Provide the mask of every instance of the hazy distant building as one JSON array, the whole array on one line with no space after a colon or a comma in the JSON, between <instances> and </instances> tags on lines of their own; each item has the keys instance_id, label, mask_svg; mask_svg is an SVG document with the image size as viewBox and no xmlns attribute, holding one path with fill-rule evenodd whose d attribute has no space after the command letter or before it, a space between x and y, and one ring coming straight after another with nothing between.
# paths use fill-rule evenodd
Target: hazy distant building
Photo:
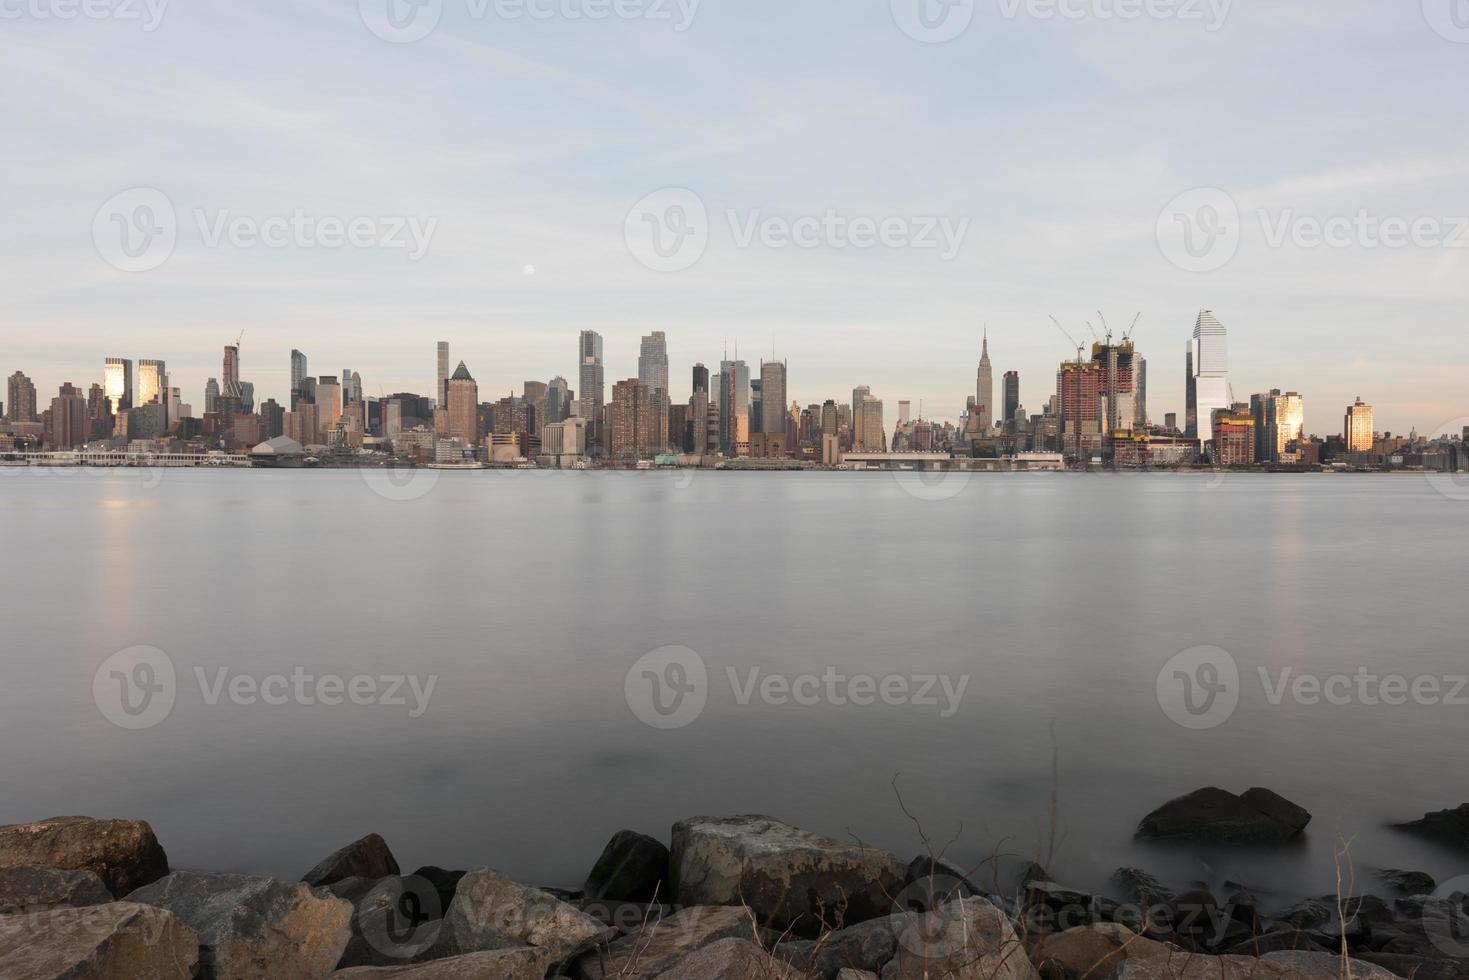
<instances>
[{"instance_id":1,"label":"hazy distant building","mask_svg":"<svg viewBox=\"0 0 1469 980\"><path fill-rule=\"evenodd\" d=\"M218 404L221 394L221 389L217 379L212 377L207 380L204 395L204 413L213 415L218 409Z\"/></svg>"},{"instance_id":2,"label":"hazy distant building","mask_svg":"<svg viewBox=\"0 0 1469 980\"><path fill-rule=\"evenodd\" d=\"M303 392L303 383L309 378L308 361L307 356L299 350L293 349L290 355L290 408L292 412L296 411Z\"/></svg>"},{"instance_id":3,"label":"hazy distant building","mask_svg":"<svg viewBox=\"0 0 1469 980\"><path fill-rule=\"evenodd\" d=\"M448 393L447 387L450 376L450 346L448 342L438 342L436 350L436 370L437 382L436 391L437 407L441 409L447 407Z\"/></svg>"},{"instance_id":4,"label":"hazy distant building","mask_svg":"<svg viewBox=\"0 0 1469 980\"><path fill-rule=\"evenodd\" d=\"M787 429L787 363L780 361L763 361L761 367L761 431L767 435L784 437Z\"/></svg>"},{"instance_id":5,"label":"hazy distant building","mask_svg":"<svg viewBox=\"0 0 1469 980\"><path fill-rule=\"evenodd\" d=\"M638 380L641 385L662 390L666 396L669 390L669 362L665 331L655 331L649 335L642 337L638 365Z\"/></svg>"},{"instance_id":6,"label":"hazy distant building","mask_svg":"<svg viewBox=\"0 0 1469 980\"><path fill-rule=\"evenodd\" d=\"M1353 453L1372 452L1375 436L1374 411L1372 406L1366 404L1358 397L1353 406L1348 407L1344 421L1344 438L1348 452Z\"/></svg>"},{"instance_id":7,"label":"hazy distant building","mask_svg":"<svg viewBox=\"0 0 1469 980\"><path fill-rule=\"evenodd\" d=\"M571 414L571 392L567 380L563 377L557 376L548 383L546 391L546 424L555 424L566 420Z\"/></svg>"},{"instance_id":8,"label":"hazy distant building","mask_svg":"<svg viewBox=\"0 0 1469 980\"><path fill-rule=\"evenodd\" d=\"M1188 348L1186 390L1187 412L1187 435L1207 440L1210 436L1210 423L1216 410L1232 408L1229 392L1227 330L1210 310L1201 310Z\"/></svg>"}]
</instances>

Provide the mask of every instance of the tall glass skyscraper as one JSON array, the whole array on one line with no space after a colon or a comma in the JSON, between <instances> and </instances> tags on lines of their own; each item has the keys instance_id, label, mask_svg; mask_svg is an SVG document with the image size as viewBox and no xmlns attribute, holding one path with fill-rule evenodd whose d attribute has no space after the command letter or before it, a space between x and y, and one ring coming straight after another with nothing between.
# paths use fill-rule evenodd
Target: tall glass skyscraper
<instances>
[{"instance_id":1,"label":"tall glass skyscraper","mask_svg":"<svg viewBox=\"0 0 1469 980\"><path fill-rule=\"evenodd\" d=\"M662 331L656 331L642 338L638 366L639 370L638 379L640 385L662 390L666 398L669 391L669 363L666 340L666 334Z\"/></svg>"},{"instance_id":2,"label":"tall glass skyscraper","mask_svg":"<svg viewBox=\"0 0 1469 980\"><path fill-rule=\"evenodd\" d=\"M137 405L145 405L156 400L161 404L166 404L167 375L165 362L161 360L144 359L139 362L137 376Z\"/></svg>"},{"instance_id":3,"label":"tall glass skyscraper","mask_svg":"<svg viewBox=\"0 0 1469 980\"><path fill-rule=\"evenodd\" d=\"M1213 439L1212 422L1214 411L1231 407L1228 371L1227 330L1211 310L1201 310L1189 345L1187 389L1188 435L1206 441Z\"/></svg>"},{"instance_id":4,"label":"tall glass skyscraper","mask_svg":"<svg viewBox=\"0 0 1469 980\"><path fill-rule=\"evenodd\" d=\"M129 358L105 358L103 381L103 394L111 403L111 410L114 416L133 408L133 386L132 363Z\"/></svg>"},{"instance_id":5,"label":"tall glass skyscraper","mask_svg":"<svg viewBox=\"0 0 1469 980\"><path fill-rule=\"evenodd\" d=\"M300 400L304 381L308 378L309 374L307 357L303 352L293 349L290 356L291 411L296 411Z\"/></svg>"}]
</instances>

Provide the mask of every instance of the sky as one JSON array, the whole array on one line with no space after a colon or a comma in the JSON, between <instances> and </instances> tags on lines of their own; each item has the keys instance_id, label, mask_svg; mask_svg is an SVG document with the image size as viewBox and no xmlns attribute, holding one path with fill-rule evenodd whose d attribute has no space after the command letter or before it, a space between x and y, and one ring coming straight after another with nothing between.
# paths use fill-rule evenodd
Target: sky
<instances>
[{"instance_id":1,"label":"sky","mask_svg":"<svg viewBox=\"0 0 1469 980\"><path fill-rule=\"evenodd\" d=\"M243 334L243 374L262 399L287 400L290 349L306 351L314 375L360 371L366 393L433 390L437 340L468 364L486 401L560 374L575 384L578 331L604 334L607 383L636 375L639 336L667 332L674 399L687 397L692 363L776 356L789 362L790 396L804 406L869 386L895 421L899 399L934 419L955 419L973 392L982 331L988 329L995 372L1020 371L1022 404L1039 413L1072 346L1108 323L1119 334L1141 313L1133 338L1148 361L1150 414L1184 411L1184 350L1200 307L1228 326L1234 396L1281 387L1304 394L1309 432L1335 433L1355 396L1375 405L1379 430L1459 431L1469 413L1462 354L1469 287L1469 131L1462 87L1469 74L1469 0L374 0L1 0L0 204L10 233L1 242L0 375L24 369L46 402L61 382L99 382L103 357L161 358L197 413L225 346Z\"/></svg>"}]
</instances>

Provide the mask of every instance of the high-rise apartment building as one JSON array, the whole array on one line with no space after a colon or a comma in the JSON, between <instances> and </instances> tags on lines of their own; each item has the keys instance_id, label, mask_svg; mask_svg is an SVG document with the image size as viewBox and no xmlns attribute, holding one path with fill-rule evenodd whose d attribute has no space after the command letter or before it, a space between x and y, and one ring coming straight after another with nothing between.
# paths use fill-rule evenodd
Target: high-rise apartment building
<instances>
[{"instance_id":1,"label":"high-rise apartment building","mask_svg":"<svg viewBox=\"0 0 1469 980\"><path fill-rule=\"evenodd\" d=\"M52 399L49 415L49 427L47 433L47 442L55 448L68 448L83 445L87 442L90 434L87 399L74 385L68 382L61 386L57 397Z\"/></svg>"},{"instance_id":2,"label":"high-rise apartment building","mask_svg":"<svg viewBox=\"0 0 1469 980\"><path fill-rule=\"evenodd\" d=\"M1187 407L1187 435L1205 440L1210 438L1213 414L1216 410L1232 408L1229 390L1227 331L1211 310L1201 310L1188 348Z\"/></svg>"},{"instance_id":3,"label":"high-rise apartment building","mask_svg":"<svg viewBox=\"0 0 1469 980\"><path fill-rule=\"evenodd\" d=\"M479 403L477 384L461 360L446 384L446 402L448 413L448 437L460 439L470 446L476 445L480 440L478 408Z\"/></svg>"},{"instance_id":4,"label":"high-rise apartment building","mask_svg":"<svg viewBox=\"0 0 1469 980\"><path fill-rule=\"evenodd\" d=\"M31 380L21 371L17 371L8 378L6 405L10 422L31 422L38 421L36 388Z\"/></svg>"},{"instance_id":5,"label":"high-rise apartment building","mask_svg":"<svg viewBox=\"0 0 1469 980\"><path fill-rule=\"evenodd\" d=\"M1359 453L1372 451L1375 437L1374 412L1372 406L1366 404L1358 397L1353 406L1348 407L1344 421L1344 436L1348 452Z\"/></svg>"},{"instance_id":6,"label":"high-rise apartment building","mask_svg":"<svg viewBox=\"0 0 1469 980\"><path fill-rule=\"evenodd\" d=\"M222 375L220 390L221 397L238 401L242 399L240 371L240 350L238 346L230 345L224 348Z\"/></svg>"}]
</instances>

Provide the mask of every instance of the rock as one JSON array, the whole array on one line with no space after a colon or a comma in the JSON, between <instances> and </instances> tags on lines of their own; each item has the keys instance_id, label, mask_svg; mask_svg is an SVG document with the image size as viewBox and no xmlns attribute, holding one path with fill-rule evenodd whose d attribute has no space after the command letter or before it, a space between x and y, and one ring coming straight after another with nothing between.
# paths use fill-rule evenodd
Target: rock
<instances>
[{"instance_id":1,"label":"rock","mask_svg":"<svg viewBox=\"0 0 1469 980\"><path fill-rule=\"evenodd\" d=\"M1311 820L1311 814L1269 790L1254 788L1239 796L1211 786L1170 801L1147 816L1140 822L1136 836L1144 838L1236 843L1281 843L1297 837Z\"/></svg>"},{"instance_id":2,"label":"rock","mask_svg":"<svg viewBox=\"0 0 1469 980\"><path fill-rule=\"evenodd\" d=\"M878 974L870 971L847 968L845 968L836 973L835 980L879 980Z\"/></svg>"},{"instance_id":3,"label":"rock","mask_svg":"<svg viewBox=\"0 0 1469 980\"><path fill-rule=\"evenodd\" d=\"M145 821L107 820L73 816L51 818L40 822L0 827L0 867L40 866L66 870L90 870L98 876L113 896L122 896L169 874L167 857L149 825Z\"/></svg>"},{"instance_id":4,"label":"rock","mask_svg":"<svg viewBox=\"0 0 1469 980\"><path fill-rule=\"evenodd\" d=\"M424 879L430 882L438 893L440 909L447 910L451 905L459 883L467 872L460 870L447 870L432 866L425 866L414 871L412 877Z\"/></svg>"},{"instance_id":5,"label":"rock","mask_svg":"<svg viewBox=\"0 0 1469 980\"><path fill-rule=\"evenodd\" d=\"M1275 916L1277 921L1296 929L1315 929L1324 925L1334 917L1334 909L1332 905L1321 901L1305 900L1290 907Z\"/></svg>"},{"instance_id":6,"label":"rock","mask_svg":"<svg viewBox=\"0 0 1469 980\"><path fill-rule=\"evenodd\" d=\"M1261 963L1282 967L1289 973L1306 978L1320 978L1324 980L1336 980L1343 975L1343 963L1340 954L1328 952L1289 951L1268 953L1259 959ZM1350 957L1347 961L1347 975L1356 980L1399 980L1396 975L1382 967Z\"/></svg>"},{"instance_id":7,"label":"rock","mask_svg":"<svg viewBox=\"0 0 1469 980\"><path fill-rule=\"evenodd\" d=\"M1464 850L1469 850L1469 804L1464 804L1455 809L1427 813L1422 819L1406 823L1394 825L1396 829L1431 838L1454 846Z\"/></svg>"},{"instance_id":8,"label":"rock","mask_svg":"<svg viewBox=\"0 0 1469 980\"><path fill-rule=\"evenodd\" d=\"M725 818L699 817L679 822L673 826L670 870L678 905L748 905L772 929L809 935L890 914L893 899L903 888L905 866L891 854L855 843L822 837L763 816L740 816Z\"/></svg>"},{"instance_id":9,"label":"rock","mask_svg":"<svg viewBox=\"0 0 1469 980\"><path fill-rule=\"evenodd\" d=\"M584 899L652 902L670 899L668 884L669 850L657 839L628 830L622 830L612 837L590 872L582 889Z\"/></svg>"},{"instance_id":10,"label":"rock","mask_svg":"<svg viewBox=\"0 0 1469 980\"><path fill-rule=\"evenodd\" d=\"M624 935L639 931L647 925L670 916L675 910L672 905L606 901L583 901L575 903L578 908L604 925Z\"/></svg>"},{"instance_id":11,"label":"rock","mask_svg":"<svg viewBox=\"0 0 1469 980\"><path fill-rule=\"evenodd\" d=\"M649 923L646 927L614 941L606 947L585 953L577 961L572 972L582 980L593 980L653 977L671 968L691 952L725 938L752 939L758 932L751 912L744 908L721 906L704 906L683 909L668 917Z\"/></svg>"},{"instance_id":12,"label":"rock","mask_svg":"<svg viewBox=\"0 0 1469 980\"><path fill-rule=\"evenodd\" d=\"M1219 907L1217 900L1209 890L1199 889L1178 894L1171 906L1172 918L1175 931L1200 945L1216 947L1225 934L1227 918Z\"/></svg>"},{"instance_id":13,"label":"rock","mask_svg":"<svg viewBox=\"0 0 1469 980\"><path fill-rule=\"evenodd\" d=\"M400 868L383 838L376 834L370 834L336 851L324 859L303 876L302 881L314 887L322 887L346 878L357 877L373 880L400 874Z\"/></svg>"},{"instance_id":14,"label":"rock","mask_svg":"<svg viewBox=\"0 0 1469 980\"><path fill-rule=\"evenodd\" d=\"M665 972L657 975L656 980L803 980L796 971L774 960L769 953L748 940L732 938L719 941L687 955Z\"/></svg>"},{"instance_id":15,"label":"rock","mask_svg":"<svg viewBox=\"0 0 1469 980\"><path fill-rule=\"evenodd\" d=\"M1122 963L1131 957L1165 957L1185 954L1176 947L1145 938L1120 925L1107 923L1075 928L1047 937L1043 942L1037 955L1038 960L1059 964L1067 975L1082 978L1098 978L1114 976Z\"/></svg>"},{"instance_id":16,"label":"rock","mask_svg":"<svg viewBox=\"0 0 1469 980\"><path fill-rule=\"evenodd\" d=\"M89 870L61 870L43 867L23 866L0 869L0 914L21 914L39 912L61 907L84 907L112 902L113 897L97 875Z\"/></svg>"},{"instance_id":17,"label":"rock","mask_svg":"<svg viewBox=\"0 0 1469 980\"><path fill-rule=\"evenodd\" d=\"M932 896L942 905L955 898L979 896L983 892L969 880L965 872L940 858L921 855L909 862L905 874L904 895Z\"/></svg>"},{"instance_id":18,"label":"rock","mask_svg":"<svg viewBox=\"0 0 1469 980\"><path fill-rule=\"evenodd\" d=\"M1400 977L1410 977L1414 980L1465 980L1469 975L1469 964L1461 960L1443 960L1410 955L1374 952L1355 953L1353 958L1377 965Z\"/></svg>"},{"instance_id":19,"label":"rock","mask_svg":"<svg viewBox=\"0 0 1469 980\"><path fill-rule=\"evenodd\" d=\"M217 980L255 980L264 975L276 980L306 980L327 976L337 964L350 938L351 905L324 890L268 878L239 875L211 875L177 872L129 894L128 900L169 910L199 935L201 977Z\"/></svg>"},{"instance_id":20,"label":"rock","mask_svg":"<svg viewBox=\"0 0 1469 980\"><path fill-rule=\"evenodd\" d=\"M1171 904L1175 897L1175 893L1160 883L1156 878L1144 871L1134 868L1122 867L1113 873L1111 880L1119 889L1123 897L1143 907Z\"/></svg>"},{"instance_id":21,"label":"rock","mask_svg":"<svg viewBox=\"0 0 1469 980\"><path fill-rule=\"evenodd\" d=\"M1368 926L1391 923L1396 917L1393 911L1386 901L1376 895L1365 895L1349 899L1343 903L1343 910L1348 918L1355 918Z\"/></svg>"},{"instance_id":22,"label":"rock","mask_svg":"<svg viewBox=\"0 0 1469 980\"><path fill-rule=\"evenodd\" d=\"M1224 953L1232 955L1259 956L1271 952L1302 950L1307 951L1328 951L1327 947L1321 945L1313 934L1298 930L1284 930L1257 936L1225 949Z\"/></svg>"},{"instance_id":23,"label":"rock","mask_svg":"<svg viewBox=\"0 0 1469 980\"><path fill-rule=\"evenodd\" d=\"M1435 879L1426 873L1393 869L1385 869L1376 876L1389 887L1404 895L1410 896L1431 894L1437 887Z\"/></svg>"},{"instance_id":24,"label":"rock","mask_svg":"<svg viewBox=\"0 0 1469 980\"><path fill-rule=\"evenodd\" d=\"M878 973L894 955L899 931L911 923L910 915L898 914L886 918L870 920L826 935L816 940L797 940L780 943L776 948L777 957L805 974L831 980L847 968Z\"/></svg>"},{"instance_id":25,"label":"rock","mask_svg":"<svg viewBox=\"0 0 1469 980\"><path fill-rule=\"evenodd\" d=\"M984 898L959 900L925 915L909 915L898 931L895 955L882 969L881 980L922 980L939 977L955 980L1040 980L1011 922L1001 911Z\"/></svg>"},{"instance_id":26,"label":"rock","mask_svg":"<svg viewBox=\"0 0 1469 980\"><path fill-rule=\"evenodd\" d=\"M434 946L441 932L443 912L439 905L439 894L430 881L413 876L389 876L375 881L359 878L348 878L329 887L332 892L353 902L351 938L338 963L339 968L362 966L389 966L410 963Z\"/></svg>"},{"instance_id":27,"label":"rock","mask_svg":"<svg viewBox=\"0 0 1469 980\"><path fill-rule=\"evenodd\" d=\"M543 980L549 965L548 951L529 947L514 948L473 953L412 965L345 968L330 974L334 980L442 980Z\"/></svg>"},{"instance_id":28,"label":"rock","mask_svg":"<svg viewBox=\"0 0 1469 980\"><path fill-rule=\"evenodd\" d=\"M1046 868L1033 861L1027 861L1020 868L1015 878L1015 893L1023 897L1028 884L1033 881L1047 882L1051 880L1051 874Z\"/></svg>"},{"instance_id":29,"label":"rock","mask_svg":"<svg viewBox=\"0 0 1469 980\"><path fill-rule=\"evenodd\" d=\"M542 890L516 883L494 870L485 869L467 873L460 882L437 940L425 957L429 959L525 944L547 950L553 967L614 938L615 932L575 907Z\"/></svg>"},{"instance_id":30,"label":"rock","mask_svg":"<svg viewBox=\"0 0 1469 980\"><path fill-rule=\"evenodd\" d=\"M36 913L0 916L0 976L13 980L190 980L200 957L197 937L172 913L149 906L121 901L81 908L64 907Z\"/></svg>"}]
</instances>

